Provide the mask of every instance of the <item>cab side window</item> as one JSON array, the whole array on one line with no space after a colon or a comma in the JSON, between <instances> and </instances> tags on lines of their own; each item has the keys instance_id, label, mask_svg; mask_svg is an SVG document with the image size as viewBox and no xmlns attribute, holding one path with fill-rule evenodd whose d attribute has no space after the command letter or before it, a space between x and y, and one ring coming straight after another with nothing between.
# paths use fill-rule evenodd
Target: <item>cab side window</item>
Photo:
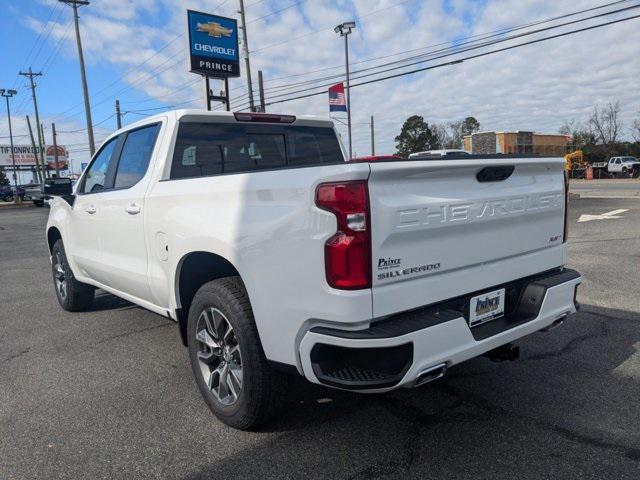
<instances>
[{"instance_id":1,"label":"cab side window","mask_svg":"<svg viewBox=\"0 0 640 480\"><path fill-rule=\"evenodd\" d=\"M108 171L112 160L113 154L118 142L118 136L108 142L101 150L89 167L84 177L82 188L80 193L93 193L101 191L108 188L106 184Z\"/></svg>"},{"instance_id":2,"label":"cab side window","mask_svg":"<svg viewBox=\"0 0 640 480\"><path fill-rule=\"evenodd\" d=\"M117 189L124 188L128 188L139 182L145 175L151 158L159 128L159 124L156 124L129 132L126 137L121 153L115 177L114 187Z\"/></svg>"}]
</instances>

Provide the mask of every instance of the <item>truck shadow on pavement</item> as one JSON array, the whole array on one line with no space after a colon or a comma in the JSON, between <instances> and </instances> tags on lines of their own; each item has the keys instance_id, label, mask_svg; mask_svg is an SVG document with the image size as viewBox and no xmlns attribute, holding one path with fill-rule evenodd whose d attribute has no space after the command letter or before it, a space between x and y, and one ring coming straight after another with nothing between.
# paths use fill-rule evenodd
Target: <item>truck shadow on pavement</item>
<instances>
[{"instance_id":1,"label":"truck shadow on pavement","mask_svg":"<svg viewBox=\"0 0 640 480\"><path fill-rule=\"evenodd\" d=\"M520 361L497 364L481 357L452 368L445 379L413 390L401 390L382 395L359 395L321 388L301 381L292 382L286 409L266 430L275 433L263 442L247 442L255 446L187 474L184 479L225 478L296 478L300 477L361 478L395 477L410 474L419 478L505 478L510 475L519 478L583 478L584 472L616 478L637 470L640 465L640 439L637 428L640 415L640 313L585 305L581 312L553 331L535 334L519 342L522 350ZM237 432L239 436L257 434Z\"/></svg>"},{"instance_id":2,"label":"truck shadow on pavement","mask_svg":"<svg viewBox=\"0 0 640 480\"><path fill-rule=\"evenodd\" d=\"M91 307L86 311L91 312L95 312L111 310L123 310L138 309L143 310L142 308L126 300L122 299L102 290L97 289L95 295L94 301Z\"/></svg>"}]
</instances>

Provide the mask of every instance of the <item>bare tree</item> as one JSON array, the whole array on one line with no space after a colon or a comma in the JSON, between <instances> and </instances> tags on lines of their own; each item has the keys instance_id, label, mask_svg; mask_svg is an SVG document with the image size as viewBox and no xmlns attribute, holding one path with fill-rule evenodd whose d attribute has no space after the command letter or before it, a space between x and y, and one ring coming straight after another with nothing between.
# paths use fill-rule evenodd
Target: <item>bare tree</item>
<instances>
[{"instance_id":1,"label":"bare tree","mask_svg":"<svg viewBox=\"0 0 640 480\"><path fill-rule=\"evenodd\" d=\"M598 140L605 145L609 145L616 142L621 131L623 125L622 121L619 117L620 109L620 105L618 101L614 103L609 102L607 105L601 106L596 105L589 119L589 124L592 128Z\"/></svg>"},{"instance_id":2,"label":"bare tree","mask_svg":"<svg viewBox=\"0 0 640 480\"><path fill-rule=\"evenodd\" d=\"M447 148L451 141L451 137L446 125L444 124L432 124L431 127L433 133L436 139L436 148L441 149Z\"/></svg>"},{"instance_id":3,"label":"bare tree","mask_svg":"<svg viewBox=\"0 0 640 480\"><path fill-rule=\"evenodd\" d=\"M637 142L640 142L640 118L634 120L632 126L632 135L633 139Z\"/></svg>"},{"instance_id":4,"label":"bare tree","mask_svg":"<svg viewBox=\"0 0 640 480\"><path fill-rule=\"evenodd\" d=\"M587 145L595 143L596 137L589 123L585 125L574 119L569 120L565 120L558 130L560 134L571 136L571 146L576 149L582 149Z\"/></svg>"}]
</instances>

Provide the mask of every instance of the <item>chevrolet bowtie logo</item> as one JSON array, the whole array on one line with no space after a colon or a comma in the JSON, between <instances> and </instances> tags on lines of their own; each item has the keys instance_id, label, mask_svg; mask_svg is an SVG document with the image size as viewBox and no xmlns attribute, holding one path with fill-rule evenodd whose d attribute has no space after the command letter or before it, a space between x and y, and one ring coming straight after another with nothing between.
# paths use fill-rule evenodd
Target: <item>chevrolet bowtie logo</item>
<instances>
[{"instance_id":1,"label":"chevrolet bowtie logo","mask_svg":"<svg viewBox=\"0 0 640 480\"><path fill-rule=\"evenodd\" d=\"M219 23L215 22L209 22L205 24L201 23L197 23L197 31L202 32L208 33L209 36L217 38L221 38L223 36L230 37L234 30L223 27Z\"/></svg>"}]
</instances>

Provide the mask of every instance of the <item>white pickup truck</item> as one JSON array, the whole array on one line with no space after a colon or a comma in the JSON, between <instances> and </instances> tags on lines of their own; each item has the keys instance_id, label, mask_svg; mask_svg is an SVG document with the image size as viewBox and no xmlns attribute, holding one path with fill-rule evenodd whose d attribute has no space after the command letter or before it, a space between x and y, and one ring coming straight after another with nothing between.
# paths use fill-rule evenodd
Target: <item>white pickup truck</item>
<instances>
[{"instance_id":1,"label":"white pickup truck","mask_svg":"<svg viewBox=\"0 0 640 480\"><path fill-rule=\"evenodd\" d=\"M607 170L609 173L620 174L626 176L634 173L635 171L640 170L640 162L637 158L630 156L623 156L619 157L613 157L609 159L607 166Z\"/></svg>"},{"instance_id":2,"label":"white pickup truck","mask_svg":"<svg viewBox=\"0 0 640 480\"><path fill-rule=\"evenodd\" d=\"M76 312L90 307L97 287L176 321L182 341L187 345L195 379L208 405L218 418L235 428L251 429L267 418L286 388L281 381L286 372L296 373L317 384L354 391L377 392L421 385L444 375L450 366L483 354L498 360L515 357L517 351L510 342L560 323L577 309L575 297L581 275L564 267L567 253L567 192L562 158L469 157L438 161L347 162L331 121L282 115L178 110L151 117L112 134L96 153L71 194L53 199L46 231L57 298L64 309Z\"/></svg>"}]
</instances>

